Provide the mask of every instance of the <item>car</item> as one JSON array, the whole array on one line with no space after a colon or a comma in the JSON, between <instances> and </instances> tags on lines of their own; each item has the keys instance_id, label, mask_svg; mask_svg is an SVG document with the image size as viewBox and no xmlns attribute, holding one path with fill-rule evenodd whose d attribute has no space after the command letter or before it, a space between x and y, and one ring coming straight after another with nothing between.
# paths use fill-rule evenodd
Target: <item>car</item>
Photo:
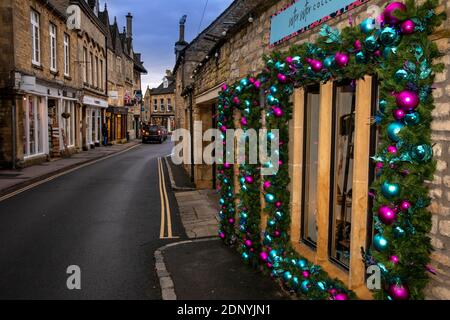
<instances>
[{"instance_id":1,"label":"car","mask_svg":"<svg viewBox=\"0 0 450 320\"><path fill-rule=\"evenodd\" d=\"M164 142L167 138L167 130L163 127L155 125L146 125L143 127L142 134L142 143L153 142L159 142L160 144Z\"/></svg>"}]
</instances>

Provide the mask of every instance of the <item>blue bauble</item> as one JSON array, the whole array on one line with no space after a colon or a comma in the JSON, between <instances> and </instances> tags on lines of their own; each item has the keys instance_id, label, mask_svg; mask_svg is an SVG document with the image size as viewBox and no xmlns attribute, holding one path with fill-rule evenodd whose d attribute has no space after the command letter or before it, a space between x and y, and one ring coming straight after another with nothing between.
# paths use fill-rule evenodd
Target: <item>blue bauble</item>
<instances>
[{"instance_id":1,"label":"blue bauble","mask_svg":"<svg viewBox=\"0 0 450 320\"><path fill-rule=\"evenodd\" d=\"M399 238L401 238L405 236L405 232L401 227L397 227L393 230L394 236L394 237Z\"/></svg>"},{"instance_id":2,"label":"blue bauble","mask_svg":"<svg viewBox=\"0 0 450 320\"><path fill-rule=\"evenodd\" d=\"M374 248L378 251L383 252L387 250L388 248L388 241L380 234L376 234L373 241Z\"/></svg>"},{"instance_id":3,"label":"blue bauble","mask_svg":"<svg viewBox=\"0 0 450 320\"><path fill-rule=\"evenodd\" d=\"M403 123L399 122L392 122L387 128L387 132L388 136L391 140L395 142L399 142L400 140L399 134L401 131L405 126Z\"/></svg>"},{"instance_id":4,"label":"blue bauble","mask_svg":"<svg viewBox=\"0 0 450 320\"><path fill-rule=\"evenodd\" d=\"M241 93L242 91L242 87L240 86L238 86L235 88L236 92Z\"/></svg>"},{"instance_id":5,"label":"blue bauble","mask_svg":"<svg viewBox=\"0 0 450 320\"><path fill-rule=\"evenodd\" d=\"M298 264L299 268L303 269L307 267L307 261L303 259L299 259L301 260L298 260Z\"/></svg>"},{"instance_id":6,"label":"blue bauble","mask_svg":"<svg viewBox=\"0 0 450 320\"><path fill-rule=\"evenodd\" d=\"M275 214L275 216L277 220L281 220L283 219L284 215L281 211L277 211Z\"/></svg>"},{"instance_id":7,"label":"blue bauble","mask_svg":"<svg viewBox=\"0 0 450 320\"><path fill-rule=\"evenodd\" d=\"M243 254L242 252L242 257L244 260L248 260L249 259L249 255L245 252Z\"/></svg>"},{"instance_id":8,"label":"blue bauble","mask_svg":"<svg viewBox=\"0 0 450 320\"><path fill-rule=\"evenodd\" d=\"M266 194L265 199L268 203L272 203L275 202L275 196L272 194Z\"/></svg>"},{"instance_id":9,"label":"blue bauble","mask_svg":"<svg viewBox=\"0 0 450 320\"><path fill-rule=\"evenodd\" d=\"M240 82L241 86L245 87L249 84L249 80L246 78L242 79Z\"/></svg>"},{"instance_id":10,"label":"blue bauble","mask_svg":"<svg viewBox=\"0 0 450 320\"><path fill-rule=\"evenodd\" d=\"M395 79L399 81L402 81L407 79L408 77L408 72L406 70L402 69L398 70L395 74Z\"/></svg>"},{"instance_id":11,"label":"blue bauble","mask_svg":"<svg viewBox=\"0 0 450 320\"><path fill-rule=\"evenodd\" d=\"M416 112L411 113L407 114L406 114L405 118L402 120L406 123L405 124L409 126L418 125L420 122L421 121L420 114Z\"/></svg>"},{"instance_id":12,"label":"blue bauble","mask_svg":"<svg viewBox=\"0 0 450 320\"><path fill-rule=\"evenodd\" d=\"M297 288L299 285L299 281L298 277L294 276L292 279L292 283L294 288Z\"/></svg>"},{"instance_id":13,"label":"blue bauble","mask_svg":"<svg viewBox=\"0 0 450 320\"><path fill-rule=\"evenodd\" d=\"M326 286L324 282L320 281L318 283L317 281L317 286L320 290L324 291L326 290Z\"/></svg>"},{"instance_id":14,"label":"blue bauble","mask_svg":"<svg viewBox=\"0 0 450 320\"><path fill-rule=\"evenodd\" d=\"M271 91L272 95L276 94L278 91L277 87L275 86L271 86L270 89L270 93Z\"/></svg>"},{"instance_id":15,"label":"blue bauble","mask_svg":"<svg viewBox=\"0 0 450 320\"><path fill-rule=\"evenodd\" d=\"M272 227L276 225L276 221L274 220L269 220L268 223L269 226Z\"/></svg>"},{"instance_id":16,"label":"blue bauble","mask_svg":"<svg viewBox=\"0 0 450 320\"><path fill-rule=\"evenodd\" d=\"M285 63L277 62L275 65L276 69L280 70L278 71L282 71L286 68L286 64Z\"/></svg>"},{"instance_id":17,"label":"blue bauble","mask_svg":"<svg viewBox=\"0 0 450 320\"><path fill-rule=\"evenodd\" d=\"M376 23L375 19L371 18L367 18L360 24L360 28L363 33L367 34L374 30L376 27Z\"/></svg>"},{"instance_id":18,"label":"blue bauble","mask_svg":"<svg viewBox=\"0 0 450 320\"><path fill-rule=\"evenodd\" d=\"M387 100L383 100L385 99L381 100L380 99L379 106L380 110L383 114L384 113L386 108L388 105L388 104Z\"/></svg>"},{"instance_id":19,"label":"blue bauble","mask_svg":"<svg viewBox=\"0 0 450 320\"><path fill-rule=\"evenodd\" d=\"M300 66L301 62L301 57L299 56L294 56L292 59L293 63L297 66Z\"/></svg>"},{"instance_id":20,"label":"blue bauble","mask_svg":"<svg viewBox=\"0 0 450 320\"><path fill-rule=\"evenodd\" d=\"M387 46L391 46L396 43L399 39L399 35L397 31L393 28L391 27L387 27L383 29L380 35L380 40L383 45Z\"/></svg>"},{"instance_id":21,"label":"blue bauble","mask_svg":"<svg viewBox=\"0 0 450 320\"><path fill-rule=\"evenodd\" d=\"M362 52L358 52L355 56L356 62L361 64L366 62L366 57L364 53Z\"/></svg>"},{"instance_id":22,"label":"blue bauble","mask_svg":"<svg viewBox=\"0 0 450 320\"><path fill-rule=\"evenodd\" d=\"M335 60L334 56L329 56L325 58L323 63L325 68L329 69L333 67Z\"/></svg>"},{"instance_id":23,"label":"blue bauble","mask_svg":"<svg viewBox=\"0 0 450 320\"><path fill-rule=\"evenodd\" d=\"M422 144L424 145L419 145L414 147L411 152L411 156L416 162L423 163L429 162L432 158L433 156L433 150L431 146L426 144Z\"/></svg>"},{"instance_id":24,"label":"blue bauble","mask_svg":"<svg viewBox=\"0 0 450 320\"><path fill-rule=\"evenodd\" d=\"M400 195L400 188L399 184L393 183L385 182L382 184L381 191L382 193L385 198L390 199L397 197Z\"/></svg>"},{"instance_id":25,"label":"blue bauble","mask_svg":"<svg viewBox=\"0 0 450 320\"><path fill-rule=\"evenodd\" d=\"M304 280L301 284L301 286L300 287L303 293L307 293L309 291L310 287L310 281L308 280Z\"/></svg>"},{"instance_id":26,"label":"blue bauble","mask_svg":"<svg viewBox=\"0 0 450 320\"><path fill-rule=\"evenodd\" d=\"M265 245L269 245L271 244L273 240L271 236L267 234L266 234L264 238L264 243Z\"/></svg>"},{"instance_id":27,"label":"blue bauble","mask_svg":"<svg viewBox=\"0 0 450 320\"><path fill-rule=\"evenodd\" d=\"M286 282L292 279L292 274L288 271L287 271L283 274L283 278Z\"/></svg>"},{"instance_id":28,"label":"blue bauble","mask_svg":"<svg viewBox=\"0 0 450 320\"><path fill-rule=\"evenodd\" d=\"M365 45L366 49L370 51L374 51L378 49L379 45L375 36L370 36L366 38L364 44L365 42Z\"/></svg>"},{"instance_id":29,"label":"blue bauble","mask_svg":"<svg viewBox=\"0 0 450 320\"><path fill-rule=\"evenodd\" d=\"M270 106L278 105L279 104L279 100L272 95L268 95L267 97L267 101Z\"/></svg>"}]
</instances>

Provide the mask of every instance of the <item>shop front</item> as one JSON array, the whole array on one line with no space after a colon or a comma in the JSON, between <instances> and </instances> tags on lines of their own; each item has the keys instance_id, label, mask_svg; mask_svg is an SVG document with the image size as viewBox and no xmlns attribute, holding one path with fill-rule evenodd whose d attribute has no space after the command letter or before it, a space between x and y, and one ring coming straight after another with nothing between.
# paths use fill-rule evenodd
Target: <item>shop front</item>
<instances>
[{"instance_id":1,"label":"shop front","mask_svg":"<svg viewBox=\"0 0 450 320\"><path fill-rule=\"evenodd\" d=\"M108 144L113 144L124 143L126 140L127 125L127 121L128 109L123 107L115 107L111 106L106 109L106 123L108 130L107 129L108 139Z\"/></svg>"},{"instance_id":2,"label":"shop front","mask_svg":"<svg viewBox=\"0 0 450 320\"><path fill-rule=\"evenodd\" d=\"M108 107L108 101L97 98L89 96L84 96L83 101L83 117L84 121L83 140L83 149L88 150L100 146L100 142L102 141L102 128L105 122L105 112Z\"/></svg>"},{"instance_id":3,"label":"shop front","mask_svg":"<svg viewBox=\"0 0 450 320\"><path fill-rule=\"evenodd\" d=\"M449 190L440 182L449 171L442 146L448 140L450 119L440 111L443 106L449 107L445 92L449 62L438 67L437 51L449 55L448 40L436 31L439 24L450 24L441 13L450 9L445 1L437 7L430 0L420 4L383 1L343 1L337 9L334 1L317 7L316 1L311 1L308 15L302 2L271 1L249 13L253 17L217 46L194 72L197 99L194 114L199 121L217 104L217 116L221 129L279 129L279 171L273 176L260 176L260 168L274 166L268 162L257 165L219 165L218 179L221 190L221 227L218 235L227 243L235 245L245 262L271 273L285 288L309 299L401 299L446 298L448 257L444 244L450 240L440 225L449 202L441 196ZM217 100L203 98L223 81ZM432 160L433 150L439 166L435 173ZM217 79L211 83L204 79Z\"/></svg>"}]
</instances>

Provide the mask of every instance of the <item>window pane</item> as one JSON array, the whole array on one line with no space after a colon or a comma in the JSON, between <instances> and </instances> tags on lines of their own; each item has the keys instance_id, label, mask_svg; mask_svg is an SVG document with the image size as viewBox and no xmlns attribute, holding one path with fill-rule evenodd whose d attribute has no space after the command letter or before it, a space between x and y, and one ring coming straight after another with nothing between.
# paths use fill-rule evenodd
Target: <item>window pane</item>
<instances>
[{"instance_id":1,"label":"window pane","mask_svg":"<svg viewBox=\"0 0 450 320\"><path fill-rule=\"evenodd\" d=\"M23 141L24 155L27 156L29 155L28 146L28 138L29 134L28 123L29 125L27 111L28 108L29 98L28 96L25 101L24 99L23 106L23 119L24 117L23 126L23 137L22 139Z\"/></svg>"},{"instance_id":2,"label":"window pane","mask_svg":"<svg viewBox=\"0 0 450 320\"><path fill-rule=\"evenodd\" d=\"M42 98L36 98L36 121L37 141L38 146L37 150L37 153L42 153L44 152L43 145L43 139L42 116L43 118L42 109L42 105L39 100Z\"/></svg>"},{"instance_id":3,"label":"window pane","mask_svg":"<svg viewBox=\"0 0 450 320\"><path fill-rule=\"evenodd\" d=\"M29 102L29 108L28 113L29 119L28 117L29 125L29 155L32 155L36 153L35 137L35 99L34 97L30 97Z\"/></svg>"},{"instance_id":4,"label":"window pane","mask_svg":"<svg viewBox=\"0 0 450 320\"><path fill-rule=\"evenodd\" d=\"M304 175L303 179L302 224L302 239L308 243L315 245L317 242L317 186L318 164L319 119L320 103L320 87L311 87L306 90L304 117L304 150L303 159Z\"/></svg>"},{"instance_id":5,"label":"window pane","mask_svg":"<svg viewBox=\"0 0 450 320\"><path fill-rule=\"evenodd\" d=\"M331 195L330 216L331 220L330 225L330 255L332 259L346 267L349 265L350 251L352 204L353 159L355 123L355 86L347 83L345 84L336 86L335 93L335 104L333 110L333 133L332 137L333 143L331 165Z\"/></svg>"}]
</instances>

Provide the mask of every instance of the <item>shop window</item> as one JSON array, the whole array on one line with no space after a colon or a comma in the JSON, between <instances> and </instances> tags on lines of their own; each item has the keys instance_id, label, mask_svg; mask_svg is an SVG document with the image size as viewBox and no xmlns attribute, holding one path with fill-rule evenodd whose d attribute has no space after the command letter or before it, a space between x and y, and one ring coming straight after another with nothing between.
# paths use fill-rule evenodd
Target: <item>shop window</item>
<instances>
[{"instance_id":1,"label":"shop window","mask_svg":"<svg viewBox=\"0 0 450 320\"><path fill-rule=\"evenodd\" d=\"M23 107L24 119L23 123L24 127L23 144L24 152L24 156L28 157L44 153L43 128L43 119L42 108L40 105L40 98L31 96L29 96L24 99Z\"/></svg>"},{"instance_id":2,"label":"shop window","mask_svg":"<svg viewBox=\"0 0 450 320\"><path fill-rule=\"evenodd\" d=\"M311 246L315 247L317 243L317 192L318 170L318 152L319 132L320 92L320 86L313 86L305 89L304 118L303 164L302 191L302 210L301 233L302 241Z\"/></svg>"},{"instance_id":3,"label":"shop window","mask_svg":"<svg viewBox=\"0 0 450 320\"><path fill-rule=\"evenodd\" d=\"M351 233L352 209L353 165L354 152L355 115L356 101L355 87L354 83L347 82L334 85L334 96L332 118L332 133L330 195L330 218L329 253L331 260L346 268L349 268Z\"/></svg>"}]
</instances>

